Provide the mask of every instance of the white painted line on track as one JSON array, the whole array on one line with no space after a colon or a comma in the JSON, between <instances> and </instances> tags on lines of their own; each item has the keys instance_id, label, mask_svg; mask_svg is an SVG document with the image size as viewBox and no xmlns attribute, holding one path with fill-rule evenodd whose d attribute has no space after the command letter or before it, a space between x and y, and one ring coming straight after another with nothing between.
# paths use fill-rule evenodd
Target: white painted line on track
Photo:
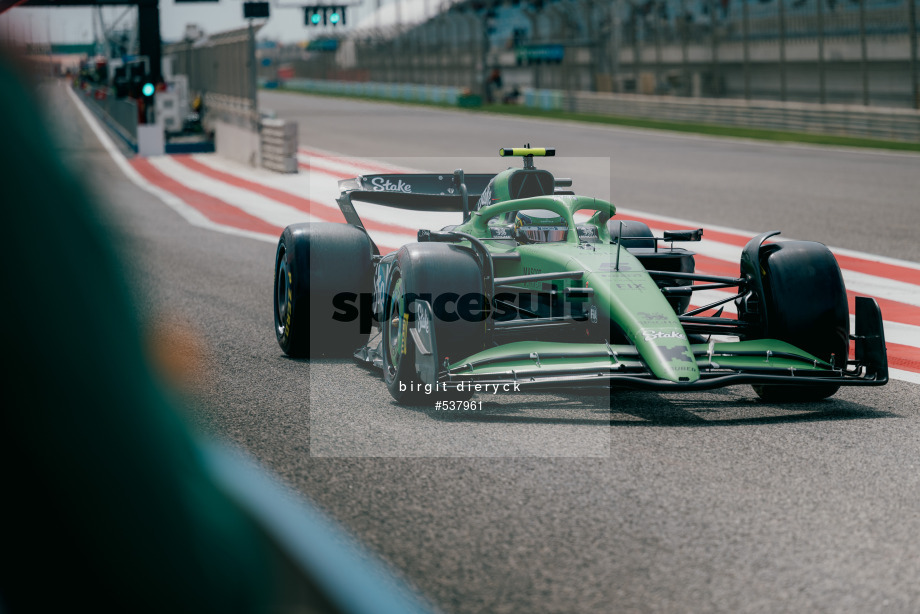
<instances>
[{"instance_id":1,"label":"white painted line on track","mask_svg":"<svg viewBox=\"0 0 920 614\"><path fill-rule=\"evenodd\" d=\"M841 271L847 289L857 293L893 301L920 308L920 286L864 273L852 271L841 267ZM735 246L703 238L701 242L692 244L692 250L698 254L733 264L740 262L742 249ZM663 228L652 228L653 233L658 234L662 233Z\"/></svg>"},{"instance_id":2,"label":"white painted line on track","mask_svg":"<svg viewBox=\"0 0 920 614\"><path fill-rule=\"evenodd\" d=\"M270 224L283 228L287 225L301 221L317 221L307 213L279 202L256 192L231 185L197 172L166 156L147 158L156 169L189 188L211 195L235 207Z\"/></svg>"},{"instance_id":3,"label":"white painted line on track","mask_svg":"<svg viewBox=\"0 0 920 614\"><path fill-rule=\"evenodd\" d=\"M916 307L920 307L920 287L915 285L896 281L863 273L854 272L846 269L841 269L847 289L855 292L889 300Z\"/></svg>"},{"instance_id":4,"label":"white painted line on track","mask_svg":"<svg viewBox=\"0 0 920 614\"><path fill-rule=\"evenodd\" d=\"M887 320L883 320L886 342L916 347L920 347L920 326ZM692 308L701 307L733 295L733 292L726 290L702 290L693 293ZM737 309L732 301L719 307L724 308L723 315L737 316ZM850 313L850 332L855 331L855 315Z\"/></svg>"},{"instance_id":5,"label":"white painted line on track","mask_svg":"<svg viewBox=\"0 0 920 614\"><path fill-rule=\"evenodd\" d=\"M232 175L282 191L299 198L309 199L311 186L313 182L310 173L288 173L284 174L262 168L249 167L233 161L228 160L217 155L208 153L191 155L194 160L216 171Z\"/></svg>"},{"instance_id":6,"label":"white painted line on track","mask_svg":"<svg viewBox=\"0 0 920 614\"><path fill-rule=\"evenodd\" d=\"M320 157L307 155L308 154L298 153L297 158L298 163L307 165L306 170L311 173L319 171L324 171L331 176L335 174L347 175L349 177L353 177L365 173L358 166L349 164L340 163ZM333 177L338 181L339 177Z\"/></svg>"},{"instance_id":7,"label":"white painted line on track","mask_svg":"<svg viewBox=\"0 0 920 614\"><path fill-rule=\"evenodd\" d=\"M920 385L920 373L891 368L889 368L889 375L890 379L894 379Z\"/></svg>"},{"instance_id":8,"label":"white painted line on track","mask_svg":"<svg viewBox=\"0 0 920 614\"><path fill-rule=\"evenodd\" d=\"M330 169L338 167L358 170L358 174L381 174L385 173L404 174L431 172L407 166L397 165L370 159L347 155L310 146L311 147L299 146L297 157L314 161L317 165L328 164Z\"/></svg>"},{"instance_id":9,"label":"white painted line on track","mask_svg":"<svg viewBox=\"0 0 920 614\"><path fill-rule=\"evenodd\" d=\"M827 246L835 253L868 261L920 270L920 263L892 258L833 246ZM630 217L636 217L659 221L664 225L657 228L661 230L668 230L667 224L682 226L699 227L699 223L686 219L649 213L641 211L617 207L617 216ZM745 241L765 231L754 232L730 227L708 224L704 227L704 241L706 241L706 231L719 232L736 236L740 239ZM773 236L769 240L775 242L791 240L796 240L781 234Z\"/></svg>"},{"instance_id":10,"label":"white painted line on track","mask_svg":"<svg viewBox=\"0 0 920 614\"><path fill-rule=\"evenodd\" d=\"M167 191L155 186L139 175L135 169L131 167L127 160L114 144L79 98L66 85L62 84L79 112L118 168L123 172L128 179L138 187L156 197L180 215L191 225L205 229L256 240L273 243L277 243L277 237L264 234L226 226L214 223L197 210Z\"/></svg>"}]
</instances>

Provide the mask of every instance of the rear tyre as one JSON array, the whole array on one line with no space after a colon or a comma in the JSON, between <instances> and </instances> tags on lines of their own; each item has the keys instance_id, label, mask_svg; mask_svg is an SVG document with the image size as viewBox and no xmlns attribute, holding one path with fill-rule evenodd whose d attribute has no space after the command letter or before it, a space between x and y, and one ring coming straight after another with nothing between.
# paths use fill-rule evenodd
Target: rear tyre
<instances>
[{"instance_id":1,"label":"rear tyre","mask_svg":"<svg viewBox=\"0 0 920 614\"><path fill-rule=\"evenodd\" d=\"M275 332L279 345L286 354L293 357L349 357L363 343L358 312L361 293L371 293L372 277L371 242L364 232L351 225L328 223L306 223L287 226L281 235L276 252L273 299ZM353 305L351 311L344 311L341 305ZM346 322L333 319L335 313Z\"/></svg>"},{"instance_id":2,"label":"rear tyre","mask_svg":"<svg viewBox=\"0 0 920 614\"><path fill-rule=\"evenodd\" d=\"M764 293L763 299L767 322L765 337L785 341L827 362L833 360L837 368L845 368L849 350L849 318L845 285L838 265L832 253L823 244L806 241L790 241L762 246L760 253L760 262ZM774 402L806 402L819 400L832 396L840 388L836 383L804 386L776 385L754 385L754 390L764 400Z\"/></svg>"},{"instance_id":3,"label":"rear tyre","mask_svg":"<svg viewBox=\"0 0 920 614\"><path fill-rule=\"evenodd\" d=\"M641 237L647 237L649 240L643 240L635 239L623 241L623 248L654 248L656 242L653 234L648 225L642 222L631 220L622 220L610 219L607 224L611 239L615 242L620 237L626 238ZM620 229L620 224L622 221L622 235Z\"/></svg>"},{"instance_id":4,"label":"rear tyre","mask_svg":"<svg viewBox=\"0 0 920 614\"><path fill-rule=\"evenodd\" d=\"M382 346L384 379L391 395L397 402L407 405L428 405L437 400L461 400L470 398L472 392L451 390L425 391L416 369L416 347L409 329L416 313L413 302L416 297L430 303L434 309L432 325L435 338L437 365L462 359L483 349L485 338L485 320L471 321L471 313L460 305L464 296L478 297L480 307L483 295L482 274L476 258L467 250L457 246L440 243L421 243L404 246L399 252L390 272L384 304L382 327Z\"/></svg>"}]
</instances>

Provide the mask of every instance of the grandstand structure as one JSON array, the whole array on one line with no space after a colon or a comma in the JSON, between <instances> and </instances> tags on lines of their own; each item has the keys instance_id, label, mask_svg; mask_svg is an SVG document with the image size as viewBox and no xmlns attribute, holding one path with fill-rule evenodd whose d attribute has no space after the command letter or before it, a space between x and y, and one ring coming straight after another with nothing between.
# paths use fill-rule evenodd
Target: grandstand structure
<instances>
[{"instance_id":1,"label":"grandstand structure","mask_svg":"<svg viewBox=\"0 0 920 614\"><path fill-rule=\"evenodd\" d=\"M427 18L360 28L339 36L335 54L311 53L297 64L297 77L453 86L484 94L531 89L632 93L652 95L812 102L918 108L917 0L466 0L444 4ZM501 88L492 88L488 80L497 68L501 76Z\"/></svg>"}]
</instances>

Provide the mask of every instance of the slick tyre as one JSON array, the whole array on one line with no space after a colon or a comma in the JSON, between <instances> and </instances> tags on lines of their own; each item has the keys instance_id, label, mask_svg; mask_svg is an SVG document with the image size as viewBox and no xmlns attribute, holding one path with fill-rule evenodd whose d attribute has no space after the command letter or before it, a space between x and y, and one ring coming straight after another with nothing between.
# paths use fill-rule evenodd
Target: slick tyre
<instances>
[{"instance_id":1,"label":"slick tyre","mask_svg":"<svg viewBox=\"0 0 920 614\"><path fill-rule=\"evenodd\" d=\"M337 309L333 302L348 299L351 305L359 306L361 294L372 292L372 252L370 240L362 230L348 224L320 223L306 223L288 226L281 235L276 252L273 295L275 331L279 345L286 354L293 357L347 357L362 345L365 336L360 332L360 318Z\"/></svg>"},{"instance_id":2,"label":"slick tyre","mask_svg":"<svg viewBox=\"0 0 920 614\"><path fill-rule=\"evenodd\" d=\"M615 243L621 235L624 239L622 246L628 250L632 250L637 248L654 249L657 243L651 230L647 224L633 220L622 220L622 236L620 225L620 220L612 219L607 223L611 238ZM695 269L695 262L692 255L686 258L666 259L659 258L657 253L650 257L647 253L634 253L647 269L672 271L682 273L693 273ZM678 315L683 314L688 308L692 297L668 296L667 299ZM660 285L676 286L688 283L684 280L679 278L663 278L658 280Z\"/></svg>"},{"instance_id":3,"label":"slick tyre","mask_svg":"<svg viewBox=\"0 0 920 614\"><path fill-rule=\"evenodd\" d=\"M791 241L762 246L760 254L761 273L764 293L763 299L767 322L765 337L782 340L802 349L827 362L833 360L837 368L845 368L849 350L849 318L845 285L838 265L832 253L823 244L807 241ZM773 402L806 402L820 400L831 396L840 388L835 383L803 386L779 385L755 385L754 390L763 400Z\"/></svg>"},{"instance_id":4,"label":"slick tyre","mask_svg":"<svg viewBox=\"0 0 920 614\"><path fill-rule=\"evenodd\" d=\"M440 243L421 243L406 245L400 250L390 272L384 303L382 327L382 346L384 380L391 395L399 404L432 406L436 400L461 400L470 398L471 392L454 390L426 392L416 370L415 344L409 329L414 323L415 308L413 304L415 297L428 301L433 306L433 320L431 324L435 338L437 365L462 359L483 349L485 337L485 317L476 320L476 312L465 309L460 305L464 296L483 297L482 273L475 257L470 251L457 246Z\"/></svg>"},{"instance_id":5,"label":"slick tyre","mask_svg":"<svg viewBox=\"0 0 920 614\"><path fill-rule=\"evenodd\" d=\"M628 240L623 240L623 247L628 249L633 248L654 248L655 244L654 235L648 226L642 222L631 220L624 220L612 219L608 221L607 225L612 241L615 242L621 237ZM647 241L640 239L648 237ZM622 235L620 227L622 221Z\"/></svg>"}]
</instances>

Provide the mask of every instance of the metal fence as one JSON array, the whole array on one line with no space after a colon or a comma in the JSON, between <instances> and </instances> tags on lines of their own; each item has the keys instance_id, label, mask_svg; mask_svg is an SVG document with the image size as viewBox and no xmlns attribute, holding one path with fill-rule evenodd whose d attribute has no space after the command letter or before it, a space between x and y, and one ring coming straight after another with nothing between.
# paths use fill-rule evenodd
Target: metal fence
<instances>
[{"instance_id":1,"label":"metal fence","mask_svg":"<svg viewBox=\"0 0 920 614\"><path fill-rule=\"evenodd\" d=\"M493 0L462 2L419 24L349 33L322 51L304 52L293 65L296 77L455 86L490 95L488 76L499 68L503 89L526 88L680 96L752 99L920 108L917 59L917 0L555 0L525 0L513 5Z\"/></svg>"},{"instance_id":2,"label":"metal fence","mask_svg":"<svg viewBox=\"0 0 920 614\"><path fill-rule=\"evenodd\" d=\"M188 75L190 96L202 95L209 120L218 119L243 126L254 124L258 118L253 104L257 84L255 70L250 58L254 58L253 39L261 25L251 29L243 28L216 34L194 41L188 40L163 46L163 60L172 63L172 73Z\"/></svg>"}]
</instances>

